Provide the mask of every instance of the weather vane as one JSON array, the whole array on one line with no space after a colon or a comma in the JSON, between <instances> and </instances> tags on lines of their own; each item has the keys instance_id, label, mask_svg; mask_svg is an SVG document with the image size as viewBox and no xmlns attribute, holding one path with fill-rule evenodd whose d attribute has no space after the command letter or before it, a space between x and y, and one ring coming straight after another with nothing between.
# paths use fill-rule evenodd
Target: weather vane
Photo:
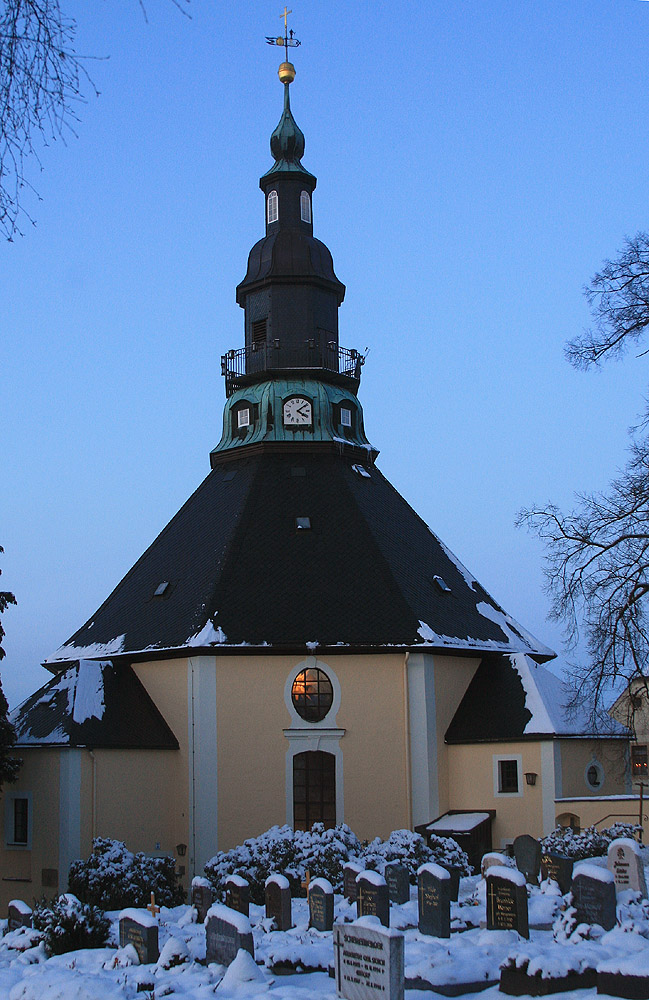
<instances>
[{"instance_id":1,"label":"weather vane","mask_svg":"<svg viewBox=\"0 0 649 1000\"><path fill-rule=\"evenodd\" d=\"M266 40L269 45L285 46L285 58L288 63L288 47L297 47L301 44L299 40L294 37L294 33L292 29L289 31L287 27L287 21L288 15L292 13L292 10L288 10L285 5L284 12L279 16L284 19L285 32L284 37L276 37L266 36Z\"/></svg>"}]
</instances>

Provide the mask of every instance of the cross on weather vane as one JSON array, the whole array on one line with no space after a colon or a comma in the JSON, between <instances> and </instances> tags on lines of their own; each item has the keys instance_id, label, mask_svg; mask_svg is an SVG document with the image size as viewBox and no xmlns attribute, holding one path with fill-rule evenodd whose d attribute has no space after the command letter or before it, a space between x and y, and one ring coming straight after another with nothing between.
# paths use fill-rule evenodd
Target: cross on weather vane
<instances>
[{"instance_id":1,"label":"cross on weather vane","mask_svg":"<svg viewBox=\"0 0 649 1000\"><path fill-rule=\"evenodd\" d=\"M268 44L281 46L285 46L285 58L288 63L288 47L297 47L301 44L299 40L294 37L294 33L292 29L289 31L287 27L287 21L288 15L292 13L292 10L288 10L285 5L284 12L279 16L284 19L285 31L284 37L276 37L266 36L266 40Z\"/></svg>"}]
</instances>

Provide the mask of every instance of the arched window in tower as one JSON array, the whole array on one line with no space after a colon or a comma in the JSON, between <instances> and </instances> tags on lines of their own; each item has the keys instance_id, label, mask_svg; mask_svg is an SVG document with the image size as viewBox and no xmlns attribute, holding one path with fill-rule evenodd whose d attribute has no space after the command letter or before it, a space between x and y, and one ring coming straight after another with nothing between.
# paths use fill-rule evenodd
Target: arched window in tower
<instances>
[{"instance_id":1,"label":"arched window in tower","mask_svg":"<svg viewBox=\"0 0 649 1000\"><path fill-rule=\"evenodd\" d=\"M309 193L303 189L300 196L300 210L301 220L306 223L311 223L311 205Z\"/></svg>"},{"instance_id":2,"label":"arched window in tower","mask_svg":"<svg viewBox=\"0 0 649 1000\"><path fill-rule=\"evenodd\" d=\"M267 200L267 220L268 224L278 221L278 195L276 189L269 192Z\"/></svg>"},{"instance_id":3,"label":"arched window in tower","mask_svg":"<svg viewBox=\"0 0 649 1000\"><path fill-rule=\"evenodd\" d=\"M335 758L333 754L322 751L306 751L293 756L293 825L296 830L310 830L315 822L322 822L327 829L336 826L336 801Z\"/></svg>"}]
</instances>

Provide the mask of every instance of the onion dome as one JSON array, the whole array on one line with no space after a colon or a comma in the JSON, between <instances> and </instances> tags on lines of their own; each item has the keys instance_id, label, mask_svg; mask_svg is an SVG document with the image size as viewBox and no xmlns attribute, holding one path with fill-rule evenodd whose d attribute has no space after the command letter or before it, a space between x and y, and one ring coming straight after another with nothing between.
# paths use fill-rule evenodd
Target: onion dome
<instances>
[{"instance_id":1,"label":"onion dome","mask_svg":"<svg viewBox=\"0 0 649 1000\"><path fill-rule=\"evenodd\" d=\"M300 162L305 150L305 141L304 134L295 121L290 108L289 81L284 82L284 108L279 123L271 135L270 144L271 153L276 163L264 176L266 177L278 171L294 171L311 176Z\"/></svg>"}]
</instances>

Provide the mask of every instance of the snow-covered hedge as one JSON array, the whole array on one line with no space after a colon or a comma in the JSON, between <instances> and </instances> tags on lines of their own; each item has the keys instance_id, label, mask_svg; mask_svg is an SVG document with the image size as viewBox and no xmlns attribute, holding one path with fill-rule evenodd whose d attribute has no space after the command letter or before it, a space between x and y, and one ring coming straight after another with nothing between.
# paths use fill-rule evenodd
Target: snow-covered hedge
<instances>
[{"instance_id":1,"label":"snow-covered hedge","mask_svg":"<svg viewBox=\"0 0 649 1000\"><path fill-rule=\"evenodd\" d=\"M469 875L471 871L467 854L462 850L454 839L431 835L429 848L420 835L409 830L398 830L392 832L386 842L377 837L363 849L362 860L367 868L375 869L383 875L387 862L398 861L409 870L411 883L416 884L417 869L423 864L433 863L460 868L463 875Z\"/></svg>"},{"instance_id":2,"label":"snow-covered hedge","mask_svg":"<svg viewBox=\"0 0 649 1000\"><path fill-rule=\"evenodd\" d=\"M93 851L88 860L72 862L69 874L69 889L82 901L107 910L129 907L142 907L149 903L151 891L155 893L157 904L170 907L184 903L185 895L175 871L175 860L170 856L150 857L140 852L135 854L129 851L123 842L106 838L94 838Z\"/></svg>"},{"instance_id":3,"label":"snow-covered hedge","mask_svg":"<svg viewBox=\"0 0 649 1000\"><path fill-rule=\"evenodd\" d=\"M75 896L68 893L51 900L43 900L34 907L33 914L33 925L36 930L42 931L45 948L49 955L57 955L80 949L103 947L109 938L110 921L99 908L83 903Z\"/></svg>"},{"instance_id":4,"label":"snow-covered hedge","mask_svg":"<svg viewBox=\"0 0 649 1000\"><path fill-rule=\"evenodd\" d=\"M343 865L353 859L366 867L383 872L388 861L399 860L409 869L412 881L416 881L416 871L421 864L431 861L460 867L466 875L470 872L467 856L451 838L434 838L433 850L427 848L421 836L406 830L394 831L385 843L378 838L364 846L345 823L329 829L317 822L308 832L292 830L289 826L273 827L257 838L250 838L241 845L227 852L219 852L205 865L205 873L221 899L224 894L226 878L232 874L240 875L250 883L250 899L257 904L263 904L265 880L270 874L281 873L288 878L293 896L306 895L301 886L308 869L311 878L325 877L339 893L342 889Z\"/></svg>"},{"instance_id":5,"label":"snow-covered hedge","mask_svg":"<svg viewBox=\"0 0 649 1000\"><path fill-rule=\"evenodd\" d=\"M635 834L640 831L641 827L633 824L617 822L610 827L599 830L595 827L589 827L577 833L570 828L558 826L552 833L540 841L543 851L561 854L576 861L605 855L611 842L616 839L624 837L633 839Z\"/></svg>"}]
</instances>

